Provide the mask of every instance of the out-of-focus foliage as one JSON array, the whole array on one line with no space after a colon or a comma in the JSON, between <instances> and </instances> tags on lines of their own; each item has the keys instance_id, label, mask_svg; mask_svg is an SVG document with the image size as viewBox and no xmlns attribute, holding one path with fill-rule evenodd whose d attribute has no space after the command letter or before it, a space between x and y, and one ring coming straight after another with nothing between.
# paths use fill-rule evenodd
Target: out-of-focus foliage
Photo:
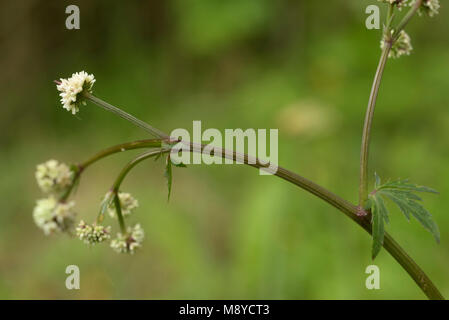
<instances>
[{"instance_id":1,"label":"out-of-focus foliage","mask_svg":"<svg viewBox=\"0 0 449 320\"><path fill-rule=\"evenodd\" d=\"M173 168L172 197L167 205L163 162L148 161L139 165L122 186L138 198L141 205L133 218L143 226L147 235L142 249L134 256L118 255L106 246L87 247L81 241L67 237L45 237L34 224L30 213L40 193L34 179L35 165L53 157L65 162L82 161L100 149L114 144L146 137L146 133L90 104L75 117L61 108L53 80L83 70L96 75L95 94L168 132L175 128L191 128L193 120L201 120L204 128L280 128L279 164L312 179L354 202L357 198L359 147L364 112L379 54L380 31L365 29L365 9L368 4L381 4L376 1L329 1L257 0L85 1L77 1L81 11L81 30L65 30L65 8L71 1L2 1L0 5L0 37L1 51L0 166L3 170L0 185L2 212L0 219L0 298L305 298L425 298L416 285L384 249L375 260L381 271L381 291L365 289L365 268L371 264L371 238L347 218L323 202L276 177L259 176L257 171L243 166L189 166L185 169ZM391 205L389 230L448 297L449 225L448 109L449 67L449 13L445 4L436 18L416 17L408 29L415 48L411 56L388 62L373 125L371 164L382 177L404 177L439 190L442 195L426 199L426 206L440 227L442 244L438 245L416 221L406 222L398 210ZM121 168L136 152L113 156L85 172L75 196L79 217L90 223L95 219L101 200ZM81 269L81 290L70 291L65 288L65 268L74 263Z\"/></svg>"}]
</instances>

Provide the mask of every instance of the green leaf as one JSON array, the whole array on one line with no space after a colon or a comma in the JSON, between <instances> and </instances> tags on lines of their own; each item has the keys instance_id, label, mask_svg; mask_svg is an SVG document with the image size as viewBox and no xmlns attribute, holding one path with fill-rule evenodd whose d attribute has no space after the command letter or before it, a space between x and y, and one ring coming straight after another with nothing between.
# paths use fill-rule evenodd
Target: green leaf
<instances>
[{"instance_id":1,"label":"green leaf","mask_svg":"<svg viewBox=\"0 0 449 320\"><path fill-rule=\"evenodd\" d=\"M389 199L398 206L400 210L409 221L412 215L427 231L431 232L438 244L440 240L440 233L437 225L434 221L431 215L421 204L422 199L413 192L424 192L438 194L437 190L424 186L422 186L409 182L409 180L398 180L380 185L380 178L376 175L376 189L374 193L377 198L381 199L381 196L385 197ZM385 205L378 201L377 205L381 207ZM383 208L380 209L384 212Z\"/></svg>"},{"instance_id":2,"label":"green leaf","mask_svg":"<svg viewBox=\"0 0 449 320\"><path fill-rule=\"evenodd\" d=\"M390 191L382 191L382 194L384 194L394 202L400 209L409 220L411 215L421 223L424 228L431 232L438 244L440 240L440 235L439 230L437 224L433 220L431 214L419 203L413 198L408 197L403 194L397 193L393 193Z\"/></svg>"},{"instance_id":3,"label":"green leaf","mask_svg":"<svg viewBox=\"0 0 449 320\"><path fill-rule=\"evenodd\" d=\"M381 197L377 195L370 195L371 204L372 204L371 210L372 216L372 234L373 238L372 251L372 259L375 259L378 254L383 246L384 234L385 234L384 223L385 218L388 214L385 206Z\"/></svg>"},{"instance_id":4,"label":"green leaf","mask_svg":"<svg viewBox=\"0 0 449 320\"><path fill-rule=\"evenodd\" d=\"M424 186L416 185L418 184L409 183L408 179L403 180L399 180L391 182L386 183L382 185L375 189L381 190L379 189L397 189L407 191L424 192L438 194L439 192L431 188Z\"/></svg>"},{"instance_id":5,"label":"green leaf","mask_svg":"<svg viewBox=\"0 0 449 320\"><path fill-rule=\"evenodd\" d=\"M169 201L171 193L172 183L172 163L170 159L170 155L168 155L166 159L166 166L164 175L166 178L167 179L168 195L167 201Z\"/></svg>"}]
</instances>

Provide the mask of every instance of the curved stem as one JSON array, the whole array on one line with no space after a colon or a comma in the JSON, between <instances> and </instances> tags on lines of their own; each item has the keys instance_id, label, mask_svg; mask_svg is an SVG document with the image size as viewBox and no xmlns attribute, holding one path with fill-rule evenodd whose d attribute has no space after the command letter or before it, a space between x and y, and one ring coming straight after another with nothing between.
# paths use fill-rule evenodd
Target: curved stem
<instances>
[{"instance_id":1,"label":"curved stem","mask_svg":"<svg viewBox=\"0 0 449 320\"><path fill-rule=\"evenodd\" d=\"M149 139L147 140L141 140L120 144L111 147L103 150L99 152L90 158L79 165L82 171L83 170L92 164L101 159L110 155L121 152L135 149L148 148L161 148L162 144L162 139Z\"/></svg>"},{"instance_id":2,"label":"curved stem","mask_svg":"<svg viewBox=\"0 0 449 320\"><path fill-rule=\"evenodd\" d=\"M402 31L416 13L421 5L423 0L417 0L411 9L407 13L395 29L393 35L390 34L394 5L390 5L389 8L387 18L387 24L384 33L385 46L382 52L376 73L374 79L370 95L364 123L360 159L360 172L359 195L359 206L363 207L368 195L368 168L369 154L370 134L375 107L384 70L392 46L399 36L401 31Z\"/></svg>"},{"instance_id":3,"label":"curved stem","mask_svg":"<svg viewBox=\"0 0 449 320\"><path fill-rule=\"evenodd\" d=\"M319 185L301 176L282 167L279 167L275 175L309 192L325 201L343 213L360 226L371 235L371 223L365 211L365 216L360 215L360 208ZM408 273L429 299L439 300L444 298L430 279L415 262L388 233L385 233L384 243L383 246L392 256ZM161 153L167 153L171 150L167 148L162 150L156 150L145 153L133 160L125 167L114 185L118 188L126 175L133 167L143 160ZM236 161L242 159L238 156L243 156L243 162L248 165L258 169L267 167L267 165L262 163L257 159L256 163L249 163L250 156L245 154L241 155L224 150L224 152L213 153L224 158L228 157ZM201 152L206 146L201 144L201 149L191 147L190 151L195 152Z\"/></svg>"},{"instance_id":4,"label":"curved stem","mask_svg":"<svg viewBox=\"0 0 449 320\"><path fill-rule=\"evenodd\" d=\"M136 165L144 160L157 155L159 154L166 153L170 151L170 149L164 148L163 149L157 150L152 150L142 154L131 161L124 167L117 177L111 189L111 191L117 193L119 190L121 184L126 176Z\"/></svg>"},{"instance_id":5,"label":"curved stem","mask_svg":"<svg viewBox=\"0 0 449 320\"><path fill-rule=\"evenodd\" d=\"M358 207L313 182L286 169L279 167L275 175L298 186L324 200L342 212L369 233L371 234L371 223L363 207ZM405 251L394 241L392 237L385 233L383 246L393 257L407 272L417 284L429 299L444 299L444 298L430 279ZM145 159L158 154L170 152L171 148L158 149L146 153L131 161L122 171L114 184L119 186L128 172L137 164ZM389 49L383 52L378 70L376 74L380 86L380 78L384 68L389 51ZM244 163L256 168L266 168L267 165L258 160L255 162L248 163L249 155L243 155ZM231 157L235 160L240 160L242 156L235 153L224 150L224 152L219 152L218 156L227 157ZM203 144L199 147L191 143L183 142L190 145L189 151L198 152L202 152L205 147ZM169 143L172 139L165 134L162 134ZM137 144L133 148L138 149ZM377 96L377 92L372 96ZM143 140L143 144L147 140ZM391 46L386 47L391 49ZM372 114L370 119L372 121ZM95 100L101 100L97 98Z\"/></svg>"},{"instance_id":6,"label":"curved stem","mask_svg":"<svg viewBox=\"0 0 449 320\"><path fill-rule=\"evenodd\" d=\"M368 180L367 176L369 151L370 135L374 113L374 111L385 66L392 46L392 42L386 40L386 44L382 52L373 83L366 113L363 131L362 140L360 159L360 173L359 196L359 206L363 208L364 204L367 199L368 193Z\"/></svg>"},{"instance_id":7,"label":"curved stem","mask_svg":"<svg viewBox=\"0 0 449 320\"><path fill-rule=\"evenodd\" d=\"M160 148L162 145L162 139L148 139L146 140L140 140L116 145L101 151L82 163L76 165L76 170L74 175L73 182L71 185L60 198L62 202L66 201L69 196L79 181L82 173L85 169L94 163L108 156L116 153L135 149L146 148Z\"/></svg>"}]
</instances>

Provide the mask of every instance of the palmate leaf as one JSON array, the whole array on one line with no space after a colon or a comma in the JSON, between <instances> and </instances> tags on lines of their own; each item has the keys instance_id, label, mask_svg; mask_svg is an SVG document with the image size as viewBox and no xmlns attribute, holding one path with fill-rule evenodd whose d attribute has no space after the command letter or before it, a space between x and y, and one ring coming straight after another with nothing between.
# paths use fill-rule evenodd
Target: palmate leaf
<instances>
[{"instance_id":1,"label":"palmate leaf","mask_svg":"<svg viewBox=\"0 0 449 320\"><path fill-rule=\"evenodd\" d=\"M373 239L372 256L374 260L382 247L384 235L384 221L388 223L388 211L384 202L385 198L389 199L398 206L400 210L409 221L412 215L426 229L431 232L438 244L440 240L440 233L437 225L433 220L431 214L418 202L423 200L413 192L439 193L428 187L418 185L411 183L407 180L399 180L382 184L379 176L375 173L375 190L369 196L369 200L366 204L370 206L372 214L372 229Z\"/></svg>"}]
</instances>

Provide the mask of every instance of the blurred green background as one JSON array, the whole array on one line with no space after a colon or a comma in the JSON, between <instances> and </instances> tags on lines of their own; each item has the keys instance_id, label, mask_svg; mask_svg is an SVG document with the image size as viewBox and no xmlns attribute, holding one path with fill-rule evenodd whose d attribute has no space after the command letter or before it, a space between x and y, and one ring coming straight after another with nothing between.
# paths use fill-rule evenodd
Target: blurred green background
<instances>
[{"instance_id":1,"label":"blurred green background","mask_svg":"<svg viewBox=\"0 0 449 320\"><path fill-rule=\"evenodd\" d=\"M423 294L400 266L383 250L375 262L381 269L381 290L366 290L364 269L372 263L370 257L371 239L364 231L332 207L296 187L275 177L260 176L256 170L241 166L195 166L175 170L172 199L167 205L163 163L150 160L135 168L122 187L139 199L141 206L131 221L140 221L147 233L143 249L134 256L118 255L106 245L88 248L80 241L64 235L47 237L34 225L31 213L36 200L42 196L34 180L35 165L53 158L69 163L82 161L103 148L119 143L148 137L143 131L89 103L76 117L62 109L53 80L83 70L96 75L95 94L163 130L192 127L192 120L201 120L204 128L279 128L279 164L313 180L355 203L357 199L358 167L361 130L370 87L380 53L379 47L380 31L365 29L365 6L378 3L370 1L229 0L105 1L2 1L0 7L1 78L0 151L2 213L0 217L0 298L13 299L55 298L186 299L225 299L423 299ZM436 18L416 17L408 28L415 50L411 56L388 62L373 128L371 164L382 177L405 178L436 188L442 195L426 197L425 203L441 228L441 245L415 221L408 223L393 205L388 230L432 278L444 295L449 296L449 215L449 159L448 142L449 34L447 5ZM100 201L123 165L137 153L131 152L110 157L85 172L75 197L80 217L92 222L98 211ZM81 291L65 289L65 268L72 263L81 269ZM81 30L65 29L65 7L77 3L81 12Z\"/></svg>"}]
</instances>

